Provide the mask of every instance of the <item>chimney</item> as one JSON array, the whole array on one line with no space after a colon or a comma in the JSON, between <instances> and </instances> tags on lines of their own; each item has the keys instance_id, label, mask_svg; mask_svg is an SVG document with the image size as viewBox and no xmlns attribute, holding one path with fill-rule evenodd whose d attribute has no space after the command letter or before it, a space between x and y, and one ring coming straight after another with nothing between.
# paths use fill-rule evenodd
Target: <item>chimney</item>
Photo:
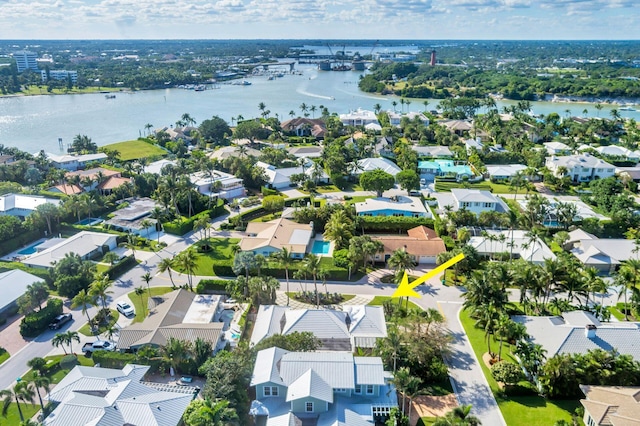
<instances>
[{"instance_id":1,"label":"chimney","mask_svg":"<svg viewBox=\"0 0 640 426\"><path fill-rule=\"evenodd\" d=\"M585 336L590 339L595 339L597 327L593 324L589 324L585 326Z\"/></svg>"}]
</instances>

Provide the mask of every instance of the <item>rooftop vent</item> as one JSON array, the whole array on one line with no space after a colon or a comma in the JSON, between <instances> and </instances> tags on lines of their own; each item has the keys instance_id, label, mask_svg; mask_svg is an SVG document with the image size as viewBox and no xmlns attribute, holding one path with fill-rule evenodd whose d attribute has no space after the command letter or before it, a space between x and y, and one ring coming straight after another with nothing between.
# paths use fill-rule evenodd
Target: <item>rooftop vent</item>
<instances>
[{"instance_id":1,"label":"rooftop vent","mask_svg":"<svg viewBox=\"0 0 640 426\"><path fill-rule=\"evenodd\" d=\"M594 339L596 337L596 333L597 327L593 324L589 324L585 326L585 336L590 339Z\"/></svg>"}]
</instances>

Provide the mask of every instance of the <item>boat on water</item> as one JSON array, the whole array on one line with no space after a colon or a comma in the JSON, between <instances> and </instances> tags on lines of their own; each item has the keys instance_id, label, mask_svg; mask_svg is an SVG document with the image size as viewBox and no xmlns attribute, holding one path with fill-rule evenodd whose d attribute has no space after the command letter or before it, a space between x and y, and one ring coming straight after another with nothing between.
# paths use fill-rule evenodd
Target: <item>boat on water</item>
<instances>
[{"instance_id":1,"label":"boat on water","mask_svg":"<svg viewBox=\"0 0 640 426\"><path fill-rule=\"evenodd\" d=\"M242 80L242 81L235 82L232 84L237 85L247 86L252 84L252 83L246 80Z\"/></svg>"},{"instance_id":2,"label":"boat on water","mask_svg":"<svg viewBox=\"0 0 640 426\"><path fill-rule=\"evenodd\" d=\"M635 109L628 106L624 106L624 107L619 108L619 111L636 111Z\"/></svg>"},{"instance_id":3,"label":"boat on water","mask_svg":"<svg viewBox=\"0 0 640 426\"><path fill-rule=\"evenodd\" d=\"M115 99L116 97L116 95L114 94L106 94L105 97L107 99Z\"/></svg>"},{"instance_id":4,"label":"boat on water","mask_svg":"<svg viewBox=\"0 0 640 426\"><path fill-rule=\"evenodd\" d=\"M205 85L196 85L194 88L195 91L204 91L206 89Z\"/></svg>"}]
</instances>

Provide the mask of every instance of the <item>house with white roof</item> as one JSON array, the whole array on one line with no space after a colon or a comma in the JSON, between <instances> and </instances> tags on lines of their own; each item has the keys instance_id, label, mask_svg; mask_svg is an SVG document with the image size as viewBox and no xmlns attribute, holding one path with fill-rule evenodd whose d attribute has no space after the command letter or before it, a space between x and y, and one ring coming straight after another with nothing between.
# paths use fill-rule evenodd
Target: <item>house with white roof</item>
<instances>
[{"instance_id":1,"label":"house with white roof","mask_svg":"<svg viewBox=\"0 0 640 426\"><path fill-rule=\"evenodd\" d=\"M395 177L402 169L398 167L395 163L388 159L380 157L373 158L368 158L362 159L357 161L357 168L353 174L355 175L359 175L365 172L373 171L378 169L390 174Z\"/></svg>"},{"instance_id":2,"label":"house with white roof","mask_svg":"<svg viewBox=\"0 0 640 426\"><path fill-rule=\"evenodd\" d=\"M268 257L272 253L282 251L283 248L287 248L293 258L300 259L310 252L312 244L314 233L312 224L300 224L283 217L266 222L250 222L246 229L247 236L242 239L239 245L241 251L251 251L255 254L260 254Z\"/></svg>"},{"instance_id":3,"label":"house with white roof","mask_svg":"<svg viewBox=\"0 0 640 426\"><path fill-rule=\"evenodd\" d=\"M342 310L318 309L294 309L287 306L269 305L260 305L250 342L252 346L269 337L277 334L286 335L296 332L310 332L322 342L320 350L353 352L358 348L372 348L376 346L376 339L387 337L387 329L383 309L379 306L355 305L344 305Z\"/></svg>"},{"instance_id":4,"label":"house with white roof","mask_svg":"<svg viewBox=\"0 0 640 426\"><path fill-rule=\"evenodd\" d=\"M243 180L231 174L216 170L208 172L204 171L194 173L189 176L191 182L195 187L199 193L210 196L215 196L227 200L231 200L235 198L243 197L246 193L243 183Z\"/></svg>"},{"instance_id":5,"label":"house with white roof","mask_svg":"<svg viewBox=\"0 0 640 426\"><path fill-rule=\"evenodd\" d=\"M640 259L640 253L633 240L627 239L622 239L606 238L600 239L593 235L578 229L569 233L569 238L567 243L571 248L571 253L587 267L593 267L605 274L611 274L625 261L631 259Z\"/></svg>"},{"instance_id":6,"label":"house with white roof","mask_svg":"<svg viewBox=\"0 0 640 426\"><path fill-rule=\"evenodd\" d=\"M602 323L589 312L583 311L564 312L561 316L512 316L514 321L524 325L531 341L542 346L547 352L547 360L557 354L586 354L589 350L600 349L607 351L614 350L621 354L632 356L635 361L640 362L640 324L629 322L616 322Z\"/></svg>"},{"instance_id":7,"label":"house with white roof","mask_svg":"<svg viewBox=\"0 0 640 426\"><path fill-rule=\"evenodd\" d=\"M590 154L586 153L585 154L562 156L551 156L546 159L545 166L557 177L569 176L573 182L588 182L594 179L599 179L614 176L616 167Z\"/></svg>"},{"instance_id":8,"label":"house with white roof","mask_svg":"<svg viewBox=\"0 0 640 426\"><path fill-rule=\"evenodd\" d=\"M261 155L261 151L247 146L244 148L243 153L238 145L232 145L228 146L221 147L210 153L206 155L212 159L216 159L221 162L231 157L240 157L244 156L247 157L249 156L258 157Z\"/></svg>"},{"instance_id":9,"label":"house with white roof","mask_svg":"<svg viewBox=\"0 0 640 426\"><path fill-rule=\"evenodd\" d=\"M482 142L481 138L478 137L474 139L466 139L464 142L467 154L471 154L474 150L480 152L482 152L484 146Z\"/></svg>"},{"instance_id":10,"label":"house with white roof","mask_svg":"<svg viewBox=\"0 0 640 426\"><path fill-rule=\"evenodd\" d=\"M157 220L150 217L152 211L157 206L155 200L146 197L129 200L127 207L117 209L112 213L112 217L104 222L104 224L110 226L116 230L122 232L128 232L147 237L150 232L155 232L157 228ZM147 224L148 222L148 226L143 226Z\"/></svg>"},{"instance_id":11,"label":"house with white roof","mask_svg":"<svg viewBox=\"0 0 640 426\"><path fill-rule=\"evenodd\" d=\"M601 146L594 149L603 156L617 158L637 164L640 160L640 153L637 151L633 151L621 146L615 145L611 145L607 146Z\"/></svg>"},{"instance_id":12,"label":"house with white roof","mask_svg":"<svg viewBox=\"0 0 640 426\"><path fill-rule=\"evenodd\" d=\"M15 269L0 273L0 294L2 294L2 300L0 300L0 318L2 318L4 314L9 314L13 311L17 311L17 299L24 294L29 286L35 283L44 281L42 278L18 269Z\"/></svg>"},{"instance_id":13,"label":"house with white roof","mask_svg":"<svg viewBox=\"0 0 640 426\"><path fill-rule=\"evenodd\" d=\"M479 214L484 211L489 211L508 212L509 209L505 202L495 195L488 191L482 190L456 188L451 190L451 194L454 202L453 208L456 210L465 209L478 215Z\"/></svg>"},{"instance_id":14,"label":"house with white roof","mask_svg":"<svg viewBox=\"0 0 640 426\"><path fill-rule=\"evenodd\" d=\"M467 244L476 249L479 255L491 257L493 255L499 253L508 253L515 258L520 258L535 264L543 264L546 259L554 260L556 256L541 238L536 238L532 239L527 235L527 231L519 230L485 230L486 234L478 236L472 236Z\"/></svg>"},{"instance_id":15,"label":"house with white roof","mask_svg":"<svg viewBox=\"0 0 640 426\"><path fill-rule=\"evenodd\" d=\"M391 383L392 374L385 371L380 357L358 357L346 352L290 352L277 347L273 347L258 352L250 385L255 388L256 400L252 401L250 412L258 425L275 426L313 424L319 426L369 426L384 422L389 416L391 408L397 407L397 398L395 389Z\"/></svg>"},{"instance_id":16,"label":"house with white roof","mask_svg":"<svg viewBox=\"0 0 640 426\"><path fill-rule=\"evenodd\" d=\"M424 217L428 218L433 217L419 197L395 196L389 198L384 197L374 198L369 198L362 202L354 203L357 216L397 216Z\"/></svg>"},{"instance_id":17,"label":"house with white roof","mask_svg":"<svg viewBox=\"0 0 640 426\"><path fill-rule=\"evenodd\" d=\"M109 157L104 153L73 155L66 154L60 155L50 153L46 153L47 158L51 161L54 167L71 171L75 171L84 168L88 163L97 162L101 162L107 159Z\"/></svg>"},{"instance_id":18,"label":"house with white roof","mask_svg":"<svg viewBox=\"0 0 640 426\"><path fill-rule=\"evenodd\" d=\"M549 142L542 143L549 155L554 155L559 156L564 155L568 155L572 153L572 148L562 142L553 141Z\"/></svg>"},{"instance_id":19,"label":"house with white roof","mask_svg":"<svg viewBox=\"0 0 640 426\"><path fill-rule=\"evenodd\" d=\"M360 108L356 110L345 114L340 114L339 117L340 121L345 125L352 126L365 126L369 124L380 124L378 120L377 116L374 111L364 110Z\"/></svg>"},{"instance_id":20,"label":"house with white roof","mask_svg":"<svg viewBox=\"0 0 640 426\"><path fill-rule=\"evenodd\" d=\"M292 175L303 173L311 179L316 179L318 183L329 183L329 177L323 169L310 160L303 167L277 168L274 166L260 161L256 162L255 166L263 169L267 177L267 182L270 188L277 189L283 189L288 188L292 185L291 180Z\"/></svg>"},{"instance_id":21,"label":"house with white roof","mask_svg":"<svg viewBox=\"0 0 640 426\"><path fill-rule=\"evenodd\" d=\"M103 255L117 247L117 235L95 232L83 231L68 238L58 242L54 245L44 250L38 252L21 261L25 265L38 268L52 268L52 262L57 262L64 258L66 254L71 253L78 254L82 259L86 260Z\"/></svg>"},{"instance_id":22,"label":"house with white roof","mask_svg":"<svg viewBox=\"0 0 640 426\"><path fill-rule=\"evenodd\" d=\"M62 203L59 199L33 195L8 193L10 194L0 195L0 215L5 215L18 217L19 219L23 220L34 211L35 211L37 206L49 203L58 206Z\"/></svg>"},{"instance_id":23,"label":"house with white roof","mask_svg":"<svg viewBox=\"0 0 640 426\"><path fill-rule=\"evenodd\" d=\"M153 162L149 164L144 167L144 172L146 173L150 173L160 175L163 167L167 165L175 166L176 164L176 160L160 159L160 160Z\"/></svg>"},{"instance_id":24,"label":"house with white roof","mask_svg":"<svg viewBox=\"0 0 640 426\"><path fill-rule=\"evenodd\" d=\"M102 426L125 425L150 426L176 426L180 424L184 411L197 394L198 390L194 387L157 384L142 381L150 367L145 365L128 364L122 369L76 366L51 390L47 399L58 406L42 421L44 426Z\"/></svg>"},{"instance_id":25,"label":"house with white roof","mask_svg":"<svg viewBox=\"0 0 640 426\"><path fill-rule=\"evenodd\" d=\"M584 409L583 421L585 425L594 426L640 426L640 386L612 386L580 385L581 390L586 397L580 401Z\"/></svg>"},{"instance_id":26,"label":"house with white roof","mask_svg":"<svg viewBox=\"0 0 640 426\"><path fill-rule=\"evenodd\" d=\"M527 166L519 164L509 164L505 165L486 165L487 173L491 180L499 181L503 181L508 180L517 174L524 172L527 168Z\"/></svg>"},{"instance_id":27,"label":"house with white roof","mask_svg":"<svg viewBox=\"0 0 640 426\"><path fill-rule=\"evenodd\" d=\"M429 119L421 112L414 112L400 113L393 111L386 111L389 118L391 126L401 127L400 126L402 118L406 118L412 121L417 118L421 122L426 126L430 125L429 124Z\"/></svg>"},{"instance_id":28,"label":"house with white roof","mask_svg":"<svg viewBox=\"0 0 640 426\"><path fill-rule=\"evenodd\" d=\"M438 158L452 158L453 154L449 147L445 146L431 146L413 145L412 148L415 152L417 152L419 157Z\"/></svg>"}]
</instances>

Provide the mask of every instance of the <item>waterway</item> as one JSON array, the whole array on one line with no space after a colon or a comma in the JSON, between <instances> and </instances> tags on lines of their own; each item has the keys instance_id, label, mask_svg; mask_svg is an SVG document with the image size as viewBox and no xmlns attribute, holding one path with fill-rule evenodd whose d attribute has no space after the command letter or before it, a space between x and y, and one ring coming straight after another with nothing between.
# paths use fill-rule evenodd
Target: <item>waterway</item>
<instances>
[{"instance_id":1,"label":"waterway","mask_svg":"<svg viewBox=\"0 0 640 426\"><path fill-rule=\"evenodd\" d=\"M400 98L365 93L358 90L357 83L361 73L352 71L338 72L321 72L313 65L296 64L295 69L301 74L289 74L270 80L265 75L248 78L251 85L222 84L211 90L197 91L174 88L161 90L116 93L115 99L106 99L104 94L23 96L0 98L0 144L17 147L25 151L35 153L42 149L55 153L59 152L58 137L67 146L77 134L87 135L99 145L138 138L146 133L145 124L151 124L155 127L172 125L186 112L198 122L217 115L230 122L240 115L246 118L259 116L258 104L263 101L273 117L276 113L282 121L289 118L289 111L301 114L299 107L304 102L307 106L316 105L316 117L322 104L332 112L343 113L360 108L371 110L376 103L391 111L393 101L397 102L396 110L401 110ZM592 104L572 103L532 102L533 112L538 115L556 112L563 117L568 109L572 115L583 116L583 110L588 109L588 116L609 117L609 113L615 106L605 104L599 113ZM623 117L631 117L640 121L640 111L619 111ZM424 109L423 101L414 99L408 108L415 111ZM429 100L428 109L435 109L439 100ZM497 101L498 107L514 103L507 101Z\"/></svg>"}]
</instances>

